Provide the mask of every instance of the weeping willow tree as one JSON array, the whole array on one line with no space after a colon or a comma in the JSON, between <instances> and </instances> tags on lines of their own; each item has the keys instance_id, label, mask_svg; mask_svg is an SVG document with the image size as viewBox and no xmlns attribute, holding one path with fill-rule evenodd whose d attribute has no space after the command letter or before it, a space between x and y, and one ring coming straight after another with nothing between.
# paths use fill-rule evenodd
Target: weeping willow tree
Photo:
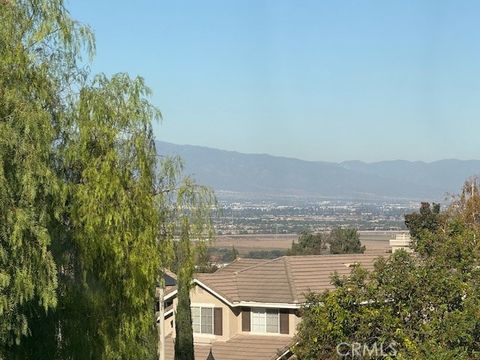
<instances>
[{"instance_id":1,"label":"weeping willow tree","mask_svg":"<svg viewBox=\"0 0 480 360\"><path fill-rule=\"evenodd\" d=\"M57 170L57 153L65 140L62 133L71 95L68 84L81 80L84 74L76 64L80 59L76 54L84 50L89 54L93 53L93 38L89 29L78 24L71 19L59 1L6 1L0 1L0 358L12 358L6 354L8 348L19 344L22 337L29 334L31 316L33 312L45 313L57 305L58 268L52 250L55 233L63 233L65 202L67 189Z\"/></svg>"},{"instance_id":2,"label":"weeping willow tree","mask_svg":"<svg viewBox=\"0 0 480 360\"><path fill-rule=\"evenodd\" d=\"M93 55L94 43L92 31L72 19L61 0L2 0L0 4L0 359L149 359L155 355L154 301L155 285L161 277L161 271L173 257L173 243L181 229L187 229L190 236L201 240L211 235L210 211L211 193L181 177L181 164L175 159L157 160L151 123L160 118L160 112L148 101L150 93L142 78L132 78L125 74L93 76L86 71L81 54Z\"/></svg>"}]
</instances>

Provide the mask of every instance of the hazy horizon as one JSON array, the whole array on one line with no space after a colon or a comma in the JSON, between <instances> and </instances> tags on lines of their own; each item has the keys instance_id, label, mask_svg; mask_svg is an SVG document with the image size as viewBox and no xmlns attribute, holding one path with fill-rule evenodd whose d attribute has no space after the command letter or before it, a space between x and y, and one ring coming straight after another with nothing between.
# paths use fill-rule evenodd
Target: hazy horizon
<instances>
[{"instance_id":1,"label":"hazy horizon","mask_svg":"<svg viewBox=\"0 0 480 360\"><path fill-rule=\"evenodd\" d=\"M167 143L174 145L181 146L188 146L206 148L214 150L224 151L237 153L241 154L252 155L264 155L283 158L292 159L303 161L314 162L340 163L353 162L357 161L369 164L377 163L382 162L388 162L403 161L415 163L415 162L424 163L433 163L441 161L447 161L451 160L460 161L476 161L480 160L479 158L469 158L465 159L459 158L441 158L429 161L419 160L411 160L398 158L381 160L377 161L367 161L359 159L348 159L337 161L333 161L318 159L319 160L309 159L304 159L297 157L279 154L266 153L242 151L221 148L212 146L195 144L180 143L176 143L159 139L155 141Z\"/></svg>"},{"instance_id":2,"label":"hazy horizon","mask_svg":"<svg viewBox=\"0 0 480 360\"><path fill-rule=\"evenodd\" d=\"M122 1L114 3L86 0L67 4L73 16L92 27L96 34L98 53L92 65L93 72L115 73L120 72L143 76L153 91L153 102L163 111L164 123L155 127L156 138L174 143L187 143L248 153L265 153L308 160L337 162L355 158L367 162L395 159L430 161L447 158L470 159L479 158L477 135L480 131L480 29L478 25L480 3L470 0L459 2L429 0L418 2L341 1L307 1L301 2L258 0L227 2L218 0L174 2Z\"/></svg>"}]
</instances>

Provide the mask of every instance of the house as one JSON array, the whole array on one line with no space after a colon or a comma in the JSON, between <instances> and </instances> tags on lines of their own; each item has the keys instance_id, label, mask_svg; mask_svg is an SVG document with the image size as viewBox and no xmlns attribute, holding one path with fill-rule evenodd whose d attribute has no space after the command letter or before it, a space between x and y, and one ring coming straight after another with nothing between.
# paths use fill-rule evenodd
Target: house
<instances>
[{"instance_id":1,"label":"house","mask_svg":"<svg viewBox=\"0 0 480 360\"><path fill-rule=\"evenodd\" d=\"M288 359L291 355L289 350L298 324L301 320L299 311L305 300L305 294L311 291L318 292L333 288L331 277L334 272L340 275L349 275L352 265L359 264L371 271L375 259L382 254L376 253L367 254L333 255L287 256L271 260L239 259L212 274L197 274L194 279L194 283L190 293L196 358L200 360L206 359L211 349L216 360L243 360L247 359L268 360L274 359L281 360ZM174 339L175 335L174 322L174 310L176 306L176 290L172 287L165 291L165 317L164 328L166 336L165 344L167 360L173 359Z\"/></svg>"}]
</instances>

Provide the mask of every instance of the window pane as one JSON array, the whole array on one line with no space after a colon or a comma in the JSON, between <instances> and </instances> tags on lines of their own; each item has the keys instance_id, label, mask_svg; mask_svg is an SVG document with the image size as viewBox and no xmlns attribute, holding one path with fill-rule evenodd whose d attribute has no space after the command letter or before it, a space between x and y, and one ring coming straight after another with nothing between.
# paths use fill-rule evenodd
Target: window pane
<instances>
[{"instance_id":1,"label":"window pane","mask_svg":"<svg viewBox=\"0 0 480 360\"><path fill-rule=\"evenodd\" d=\"M192 316L192 322L193 332L195 333L199 333L201 332L201 328L200 324L201 322L200 309L199 307L193 307L191 308Z\"/></svg>"},{"instance_id":2,"label":"window pane","mask_svg":"<svg viewBox=\"0 0 480 360\"><path fill-rule=\"evenodd\" d=\"M266 331L270 333L279 333L279 315L277 310L276 309L272 310L271 309L266 311Z\"/></svg>"},{"instance_id":3,"label":"window pane","mask_svg":"<svg viewBox=\"0 0 480 360\"><path fill-rule=\"evenodd\" d=\"M213 308L201 308L201 332L205 334L213 334Z\"/></svg>"},{"instance_id":4,"label":"window pane","mask_svg":"<svg viewBox=\"0 0 480 360\"><path fill-rule=\"evenodd\" d=\"M252 309L251 312L251 330L252 332L263 333L266 331L265 324L265 310L263 309Z\"/></svg>"}]
</instances>

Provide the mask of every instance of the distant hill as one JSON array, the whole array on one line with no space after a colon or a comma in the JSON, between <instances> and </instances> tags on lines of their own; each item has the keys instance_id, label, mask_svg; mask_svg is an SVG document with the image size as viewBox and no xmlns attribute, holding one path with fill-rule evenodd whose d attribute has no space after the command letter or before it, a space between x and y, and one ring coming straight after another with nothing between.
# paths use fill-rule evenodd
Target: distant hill
<instances>
[{"instance_id":1,"label":"distant hill","mask_svg":"<svg viewBox=\"0 0 480 360\"><path fill-rule=\"evenodd\" d=\"M292 158L280 157L263 154L247 154L204 147L187 145L179 145L163 142L156 143L158 153L164 155L178 155L184 159L186 173L193 175L198 182L210 186L221 194L228 194L240 196L244 198L281 197L313 197L355 199L404 199L438 201L443 199L447 193L457 193L463 183L468 177L480 174L480 160L465 161L461 160L442 160L429 163L418 161L414 162L397 160L368 163L360 161L348 161L340 163L307 161Z\"/></svg>"}]
</instances>

